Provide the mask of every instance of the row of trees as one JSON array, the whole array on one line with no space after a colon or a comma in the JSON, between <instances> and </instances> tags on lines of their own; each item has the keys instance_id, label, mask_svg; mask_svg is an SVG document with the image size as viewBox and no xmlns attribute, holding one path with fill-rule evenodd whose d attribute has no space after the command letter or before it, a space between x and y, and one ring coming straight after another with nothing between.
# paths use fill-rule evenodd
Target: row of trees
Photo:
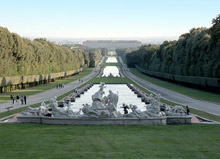
<instances>
[{"instance_id":1,"label":"row of trees","mask_svg":"<svg viewBox=\"0 0 220 159\"><path fill-rule=\"evenodd\" d=\"M94 67L100 59L101 56L103 56L107 55L108 51L108 49L106 48L89 48L85 46L77 44L63 44L62 46L69 48L74 47L78 47L79 50L83 50L85 54L84 53L85 63L86 64L91 67Z\"/></svg>"},{"instance_id":2,"label":"row of trees","mask_svg":"<svg viewBox=\"0 0 220 159\"><path fill-rule=\"evenodd\" d=\"M10 33L7 28L0 27L0 77L5 76L25 75L38 74L44 74L56 72L61 72L65 71L74 70L84 66L86 64L92 66L94 66L90 64L95 62L92 61L96 61L101 58L101 51L95 50L88 52L81 50L74 50L64 47L56 45L42 38L33 40L33 41L28 39L22 38L18 35L14 33Z\"/></svg>"},{"instance_id":3,"label":"row of trees","mask_svg":"<svg viewBox=\"0 0 220 159\"><path fill-rule=\"evenodd\" d=\"M129 67L134 67L137 65L146 70L167 73L171 74L189 76L211 77L220 78L220 15L214 19L213 19L211 28L195 28L191 29L189 33L181 35L177 41L165 41L162 45L158 46L154 45L150 45L142 46L139 50L128 52L127 55L125 50L117 50L117 53L122 54L126 54L127 63Z\"/></svg>"}]
</instances>

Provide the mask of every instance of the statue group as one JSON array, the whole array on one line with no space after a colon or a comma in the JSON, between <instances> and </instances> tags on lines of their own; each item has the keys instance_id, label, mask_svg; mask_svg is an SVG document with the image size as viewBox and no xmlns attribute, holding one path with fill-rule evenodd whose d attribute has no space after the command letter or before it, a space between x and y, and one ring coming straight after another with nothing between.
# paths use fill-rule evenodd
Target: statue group
<instances>
[{"instance_id":1,"label":"statue group","mask_svg":"<svg viewBox=\"0 0 220 159\"><path fill-rule=\"evenodd\" d=\"M119 114L118 114L117 110L117 106L118 100L119 99L118 94L113 93L110 89L109 92L110 93L106 96L102 96L106 93L104 91L105 85L104 83L100 83L99 90L93 95L92 96L92 101L93 101L91 106L87 104L84 104L82 110L82 111L86 116L96 118L117 118Z\"/></svg>"},{"instance_id":2,"label":"statue group","mask_svg":"<svg viewBox=\"0 0 220 159\"><path fill-rule=\"evenodd\" d=\"M136 105L131 104L127 105L123 103L123 107L120 107L124 109L124 115L117 111L117 106L119 98L118 94L112 92L112 90L109 90L109 94L106 96L103 95L105 94L104 89L106 88L105 83L100 82L99 90L92 95L92 103L90 106L88 103L84 104L82 108L78 112L74 112L71 108L71 103L65 104L64 107L59 107L55 97L51 99L50 104L46 105L43 101L40 107L34 108L28 107L22 114L27 116L49 116L53 117L84 118L148 118L152 117L173 116L186 116L187 114L182 106L174 106L174 107L163 104L159 101L161 97L159 93L157 96L150 95L150 104L146 105L146 111L140 111ZM131 109L130 114L128 109Z\"/></svg>"}]
</instances>

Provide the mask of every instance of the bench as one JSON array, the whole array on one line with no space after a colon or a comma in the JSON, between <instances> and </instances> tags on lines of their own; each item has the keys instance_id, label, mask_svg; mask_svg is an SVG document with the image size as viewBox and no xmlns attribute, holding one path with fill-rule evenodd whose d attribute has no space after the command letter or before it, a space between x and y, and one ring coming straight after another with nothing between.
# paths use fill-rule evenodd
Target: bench
<instances>
[{"instance_id":1,"label":"bench","mask_svg":"<svg viewBox=\"0 0 220 159\"><path fill-rule=\"evenodd\" d=\"M6 108L8 113L10 109L14 107L13 106L10 106L5 108L5 110Z\"/></svg>"}]
</instances>

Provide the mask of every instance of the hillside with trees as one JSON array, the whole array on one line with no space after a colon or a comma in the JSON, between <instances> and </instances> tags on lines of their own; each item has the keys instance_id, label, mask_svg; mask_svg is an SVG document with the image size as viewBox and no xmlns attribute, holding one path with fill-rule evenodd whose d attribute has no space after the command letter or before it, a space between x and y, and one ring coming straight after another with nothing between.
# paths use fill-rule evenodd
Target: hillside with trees
<instances>
[{"instance_id":1,"label":"hillside with trees","mask_svg":"<svg viewBox=\"0 0 220 159\"><path fill-rule=\"evenodd\" d=\"M195 28L191 29L189 33L181 35L177 41L165 41L162 45L158 46L152 45L148 45L142 46L139 50L128 53L125 51L117 50L117 53L122 54L126 54L126 58L128 66L131 67L139 66L142 69L146 71L151 71L164 73L176 75L189 76L207 77L214 78L220 78L220 15L213 19L211 28Z\"/></svg>"},{"instance_id":2,"label":"hillside with trees","mask_svg":"<svg viewBox=\"0 0 220 159\"><path fill-rule=\"evenodd\" d=\"M0 77L5 76L29 75L40 74L44 74L74 70L84 66L86 64L91 66L95 66L90 64L91 62L99 60L101 57L101 51L86 52L82 50L74 50L64 47L56 45L42 38L33 40L34 41L24 38L22 38L18 35L14 33L10 33L7 28L0 27Z\"/></svg>"}]
</instances>

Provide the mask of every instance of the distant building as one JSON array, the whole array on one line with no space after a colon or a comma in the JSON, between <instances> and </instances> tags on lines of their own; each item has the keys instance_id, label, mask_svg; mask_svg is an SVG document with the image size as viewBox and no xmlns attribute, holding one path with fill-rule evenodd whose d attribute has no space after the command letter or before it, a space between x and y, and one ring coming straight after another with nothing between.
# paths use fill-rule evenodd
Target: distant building
<instances>
[{"instance_id":1,"label":"distant building","mask_svg":"<svg viewBox=\"0 0 220 159\"><path fill-rule=\"evenodd\" d=\"M83 46L85 46L91 48L107 48L109 50L114 50L118 48L137 48L141 46L142 44L141 42L134 40L88 40L84 42L83 41Z\"/></svg>"}]
</instances>

